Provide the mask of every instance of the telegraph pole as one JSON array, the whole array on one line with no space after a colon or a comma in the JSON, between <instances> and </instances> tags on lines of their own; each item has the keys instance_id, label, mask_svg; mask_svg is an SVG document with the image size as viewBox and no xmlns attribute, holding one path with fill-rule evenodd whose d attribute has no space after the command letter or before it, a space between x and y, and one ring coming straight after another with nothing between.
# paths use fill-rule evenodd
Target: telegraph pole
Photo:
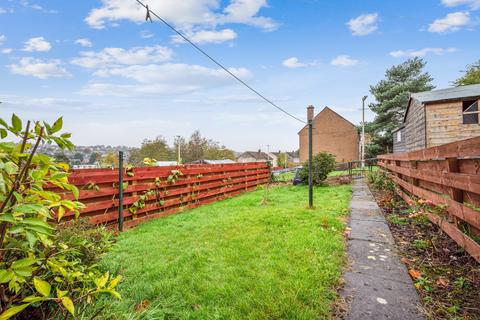
<instances>
[{"instance_id":1,"label":"telegraph pole","mask_svg":"<svg viewBox=\"0 0 480 320\"><path fill-rule=\"evenodd\" d=\"M361 151L361 162L362 170L364 169L365 163L365 101L368 97L369 96L364 96L362 99L362 129L361 146L362 144Z\"/></svg>"},{"instance_id":2,"label":"telegraph pole","mask_svg":"<svg viewBox=\"0 0 480 320\"><path fill-rule=\"evenodd\" d=\"M308 141L309 147L308 152L309 160L309 174L308 178L309 192L309 208L313 209L313 172L312 163L313 153L312 146L313 148L312 137L313 118L314 116L314 108L311 104L307 108L307 116L308 124L307 122L308 130Z\"/></svg>"}]
</instances>

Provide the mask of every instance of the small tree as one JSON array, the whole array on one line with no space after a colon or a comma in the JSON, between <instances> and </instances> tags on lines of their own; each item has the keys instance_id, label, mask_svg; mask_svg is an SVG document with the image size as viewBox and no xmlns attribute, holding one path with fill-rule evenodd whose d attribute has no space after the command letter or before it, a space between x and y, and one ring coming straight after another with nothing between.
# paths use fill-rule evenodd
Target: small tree
<instances>
[{"instance_id":1,"label":"small tree","mask_svg":"<svg viewBox=\"0 0 480 320\"><path fill-rule=\"evenodd\" d=\"M463 76L462 76L458 79L454 81L454 85L457 86L461 86L475 84L480 84L480 60L479 60L474 63L467 66L467 70L465 70Z\"/></svg>"},{"instance_id":2,"label":"small tree","mask_svg":"<svg viewBox=\"0 0 480 320\"><path fill-rule=\"evenodd\" d=\"M334 171L336 166L335 156L327 152L321 152L313 157L312 161L313 181L313 185L321 185L328 176L330 172ZM309 163L310 162L306 161L303 166L302 170L300 172L300 177L302 181L308 183L309 169Z\"/></svg>"},{"instance_id":3,"label":"small tree","mask_svg":"<svg viewBox=\"0 0 480 320\"><path fill-rule=\"evenodd\" d=\"M78 201L79 191L76 187L68 182L69 168L66 163L58 163L48 156L36 153L40 144L55 143L62 149L73 149L69 133L59 134L63 124L62 117L52 124L28 121L24 128L21 119L14 114L10 124L0 118L0 215L0 320L8 319L22 312L31 311L25 318L38 319L68 317L68 313L74 315L77 303L90 302L100 293L105 292L118 296L114 288L120 278L111 279L109 273L103 274L93 265L85 264L82 260L81 250L89 245L88 239L76 244L57 236L55 220L60 221L66 214L78 216L80 211L84 206ZM70 198L63 197L58 193L71 194ZM8 138L16 142L8 142L2 139ZM35 314L35 309L43 310ZM51 191L54 186L58 191Z\"/></svg>"}]
</instances>

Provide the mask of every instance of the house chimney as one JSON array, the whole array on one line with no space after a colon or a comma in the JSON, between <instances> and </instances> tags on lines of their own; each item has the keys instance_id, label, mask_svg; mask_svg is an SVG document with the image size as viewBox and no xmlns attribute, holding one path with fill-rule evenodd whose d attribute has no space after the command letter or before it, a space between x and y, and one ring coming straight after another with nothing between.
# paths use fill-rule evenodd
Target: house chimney
<instances>
[{"instance_id":1,"label":"house chimney","mask_svg":"<svg viewBox=\"0 0 480 320\"><path fill-rule=\"evenodd\" d=\"M307 120L309 121L313 120L314 116L314 107L313 105L309 105L307 108Z\"/></svg>"}]
</instances>

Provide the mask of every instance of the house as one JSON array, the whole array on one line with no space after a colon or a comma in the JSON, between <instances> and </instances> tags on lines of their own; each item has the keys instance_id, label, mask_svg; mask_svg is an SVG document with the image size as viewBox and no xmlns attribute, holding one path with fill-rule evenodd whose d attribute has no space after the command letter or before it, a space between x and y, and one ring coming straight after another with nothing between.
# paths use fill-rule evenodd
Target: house
<instances>
[{"instance_id":1,"label":"house","mask_svg":"<svg viewBox=\"0 0 480 320\"><path fill-rule=\"evenodd\" d=\"M357 128L350 122L328 107L325 107L322 111L315 116L313 120L312 139L313 155L323 152L328 152L336 156L336 162L346 162L359 160L359 136ZM308 161L308 126L306 126L298 132L300 147L300 162Z\"/></svg>"},{"instance_id":2,"label":"house","mask_svg":"<svg viewBox=\"0 0 480 320\"><path fill-rule=\"evenodd\" d=\"M393 152L405 152L432 147L473 137L480 136L479 108L480 92L480 84L476 84L458 87L411 94L403 120L402 125L394 132L393 141Z\"/></svg>"},{"instance_id":3,"label":"house","mask_svg":"<svg viewBox=\"0 0 480 320\"><path fill-rule=\"evenodd\" d=\"M177 161L156 161L156 166L161 167L175 166L178 165Z\"/></svg>"},{"instance_id":4,"label":"house","mask_svg":"<svg viewBox=\"0 0 480 320\"><path fill-rule=\"evenodd\" d=\"M277 156L275 155L276 154L263 152L260 150L256 151L247 151L240 154L237 158L237 162L241 163L256 162L271 162L272 166L275 167L278 165Z\"/></svg>"},{"instance_id":5,"label":"house","mask_svg":"<svg viewBox=\"0 0 480 320\"><path fill-rule=\"evenodd\" d=\"M232 164L236 162L234 160L228 159L215 160L201 159L203 160L198 160L190 162L189 164L208 164L212 165L219 164Z\"/></svg>"},{"instance_id":6,"label":"house","mask_svg":"<svg viewBox=\"0 0 480 320\"><path fill-rule=\"evenodd\" d=\"M271 153L276 156L278 164L281 160L282 163L286 163L285 162L289 165L296 165L300 164L299 152L298 151L288 152L282 152L280 151L276 152ZM285 158L286 156L286 160Z\"/></svg>"}]
</instances>

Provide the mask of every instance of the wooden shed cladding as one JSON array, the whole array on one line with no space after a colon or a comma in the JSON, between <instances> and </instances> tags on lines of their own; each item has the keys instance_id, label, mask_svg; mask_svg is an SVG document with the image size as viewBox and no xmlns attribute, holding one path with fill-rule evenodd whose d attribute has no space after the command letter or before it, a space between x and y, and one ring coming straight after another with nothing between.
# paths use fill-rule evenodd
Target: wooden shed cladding
<instances>
[{"instance_id":1,"label":"wooden shed cladding","mask_svg":"<svg viewBox=\"0 0 480 320\"><path fill-rule=\"evenodd\" d=\"M394 133L393 142L394 152L407 152L441 145L480 136L479 106L480 104L480 84L416 93L411 94L403 121L400 127Z\"/></svg>"},{"instance_id":2,"label":"wooden shed cladding","mask_svg":"<svg viewBox=\"0 0 480 320\"><path fill-rule=\"evenodd\" d=\"M474 137L480 136L480 124L463 124L463 101L452 101L454 102L449 102L426 104L425 108L426 118L427 142L427 147L432 147Z\"/></svg>"}]
</instances>

